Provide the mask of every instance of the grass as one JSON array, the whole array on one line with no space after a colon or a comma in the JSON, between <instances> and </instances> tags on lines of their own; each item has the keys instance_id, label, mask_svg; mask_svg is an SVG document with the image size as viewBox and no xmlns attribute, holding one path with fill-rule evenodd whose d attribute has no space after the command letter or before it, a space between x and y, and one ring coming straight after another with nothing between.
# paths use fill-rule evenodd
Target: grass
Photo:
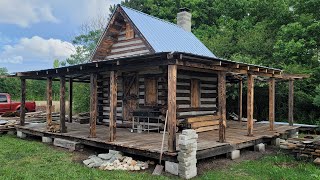
<instances>
[{"instance_id":1,"label":"grass","mask_svg":"<svg viewBox=\"0 0 320 180\"><path fill-rule=\"evenodd\" d=\"M5 135L0 137L0 179L28 179L32 180L39 179L69 179L67 180L78 179L134 179L138 180L143 179L171 179L174 177L162 176L153 176L147 172L138 172L140 173L123 171L103 171L96 169L90 169L79 163L73 161L75 155L70 152L58 150L42 143L34 141L29 141L18 139L12 136ZM267 179L320 179L320 169L312 164L295 161L292 157L281 154L274 156L266 156L258 160L243 161L239 163L236 163L223 169L209 171L196 178L198 179L256 179L262 180Z\"/></svg>"}]
</instances>

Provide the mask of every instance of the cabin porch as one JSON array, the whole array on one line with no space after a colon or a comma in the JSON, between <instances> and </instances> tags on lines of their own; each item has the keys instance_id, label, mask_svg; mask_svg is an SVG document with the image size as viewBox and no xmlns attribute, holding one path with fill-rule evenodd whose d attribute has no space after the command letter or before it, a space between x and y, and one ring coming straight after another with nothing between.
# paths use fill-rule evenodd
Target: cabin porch
<instances>
[{"instance_id":1,"label":"cabin porch","mask_svg":"<svg viewBox=\"0 0 320 180\"><path fill-rule=\"evenodd\" d=\"M109 139L109 128L103 125L96 125L96 132L97 136L94 138L90 138L89 124L69 123L65 123L69 132L63 133L56 133L48 132L46 128L46 123L27 123L23 126L16 126L16 130L26 134L35 136L67 139L79 142L85 145L95 147L106 149L112 149L122 151L126 153L157 159L159 158L160 154L162 133L150 132L151 133L144 132L142 133L130 132L130 129L124 128L117 128L117 137L116 141L110 142ZM253 146L260 143L269 143L274 139L283 135L292 135L297 131L298 127L285 125L275 125L274 131L269 131L269 124L263 124L255 123L253 132L255 136L247 136L247 131L246 124L233 121L227 121L226 138L226 142L222 143L219 142L219 130L208 131L199 134L197 145L198 145L197 154L197 159L202 159L225 154L237 149L241 149ZM177 154L179 151L179 147L177 146L177 151L173 153L168 152L168 146L165 142L163 160L177 161ZM168 136L166 133L165 139L167 142Z\"/></svg>"}]
</instances>

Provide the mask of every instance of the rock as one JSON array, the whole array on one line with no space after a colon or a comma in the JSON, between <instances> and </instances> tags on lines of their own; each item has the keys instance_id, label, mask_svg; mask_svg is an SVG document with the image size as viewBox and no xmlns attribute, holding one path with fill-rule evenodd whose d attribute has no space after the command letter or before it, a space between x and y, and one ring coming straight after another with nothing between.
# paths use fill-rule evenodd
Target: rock
<instances>
[{"instance_id":1,"label":"rock","mask_svg":"<svg viewBox=\"0 0 320 180\"><path fill-rule=\"evenodd\" d=\"M116 160L118 159L114 156L109 160L107 161L111 163L112 163Z\"/></svg>"},{"instance_id":2,"label":"rock","mask_svg":"<svg viewBox=\"0 0 320 180\"><path fill-rule=\"evenodd\" d=\"M134 160L132 160L130 164L133 166L136 166L137 164L138 163Z\"/></svg>"},{"instance_id":3,"label":"rock","mask_svg":"<svg viewBox=\"0 0 320 180\"><path fill-rule=\"evenodd\" d=\"M87 158L90 159L94 157L98 157L95 155L91 155Z\"/></svg>"},{"instance_id":4,"label":"rock","mask_svg":"<svg viewBox=\"0 0 320 180\"><path fill-rule=\"evenodd\" d=\"M118 160L122 161L124 158L125 157L121 154L115 154L115 156Z\"/></svg>"},{"instance_id":5,"label":"rock","mask_svg":"<svg viewBox=\"0 0 320 180\"><path fill-rule=\"evenodd\" d=\"M88 160L84 160L83 163L87 166L91 163L93 163L93 160L91 159L86 159Z\"/></svg>"},{"instance_id":6,"label":"rock","mask_svg":"<svg viewBox=\"0 0 320 180\"><path fill-rule=\"evenodd\" d=\"M129 168L129 170L133 171L134 169L134 167L130 165Z\"/></svg>"},{"instance_id":7,"label":"rock","mask_svg":"<svg viewBox=\"0 0 320 180\"><path fill-rule=\"evenodd\" d=\"M109 150L109 153L114 155L117 154L122 154L122 152L113 150Z\"/></svg>"},{"instance_id":8,"label":"rock","mask_svg":"<svg viewBox=\"0 0 320 180\"><path fill-rule=\"evenodd\" d=\"M98 157L105 160L108 160L112 158L113 154L107 153L109 154L99 154Z\"/></svg>"},{"instance_id":9,"label":"rock","mask_svg":"<svg viewBox=\"0 0 320 180\"><path fill-rule=\"evenodd\" d=\"M140 170L140 167L138 166L134 166L134 170L136 171Z\"/></svg>"},{"instance_id":10,"label":"rock","mask_svg":"<svg viewBox=\"0 0 320 180\"><path fill-rule=\"evenodd\" d=\"M318 165L320 165L320 158L316 158L313 162Z\"/></svg>"},{"instance_id":11,"label":"rock","mask_svg":"<svg viewBox=\"0 0 320 180\"><path fill-rule=\"evenodd\" d=\"M131 165L132 159L133 158L129 157L128 158L126 162L127 164Z\"/></svg>"},{"instance_id":12,"label":"rock","mask_svg":"<svg viewBox=\"0 0 320 180\"><path fill-rule=\"evenodd\" d=\"M149 163L150 165L154 165L156 163L154 161L150 161Z\"/></svg>"},{"instance_id":13,"label":"rock","mask_svg":"<svg viewBox=\"0 0 320 180\"><path fill-rule=\"evenodd\" d=\"M91 162L93 163L90 163L87 167L91 168L94 167L95 163Z\"/></svg>"},{"instance_id":14,"label":"rock","mask_svg":"<svg viewBox=\"0 0 320 180\"><path fill-rule=\"evenodd\" d=\"M93 167L99 167L105 162L103 160L98 157L94 157L90 159L92 160L94 164Z\"/></svg>"}]
</instances>

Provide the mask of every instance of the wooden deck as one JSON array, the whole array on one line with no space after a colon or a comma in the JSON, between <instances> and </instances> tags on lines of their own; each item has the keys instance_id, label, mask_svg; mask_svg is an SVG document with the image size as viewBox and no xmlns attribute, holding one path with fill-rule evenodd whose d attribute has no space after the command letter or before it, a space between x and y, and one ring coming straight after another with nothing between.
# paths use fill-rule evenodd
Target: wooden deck
<instances>
[{"instance_id":1,"label":"wooden deck","mask_svg":"<svg viewBox=\"0 0 320 180\"><path fill-rule=\"evenodd\" d=\"M86 145L107 149L113 149L125 152L127 153L139 155L157 159L159 156L162 138L162 134L150 132L149 135L147 132L139 134L130 132L130 129L122 128L117 128L116 137L116 141L112 142L108 142L109 138L109 127L102 125L97 125L97 138L89 138L89 125L85 124L71 123L67 123L67 133L56 133L46 132L46 123L31 123L24 126L16 126L16 129L25 133L39 136L43 136L55 138L63 138L80 142ZM289 133L296 130L299 127L295 127L286 125L275 125L275 131L268 131L269 125L267 124L254 124L253 136L247 136L246 123L239 124L238 122L228 121L228 125L226 131L226 139L227 143L221 143L217 142L219 138L218 130L209 131L207 132L199 133L198 143L197 158L201 159L215 156L228 153L236 149L240 149L252 146L259 143L271 141L274 138L278 137L282 134ZM167 137L166 135L164 151L164 160L176 161L177 153L167 153ZM180 136L178 132L177 137ZM177 149L179 151L178 146Z\"/></svg>"}]
</instances>

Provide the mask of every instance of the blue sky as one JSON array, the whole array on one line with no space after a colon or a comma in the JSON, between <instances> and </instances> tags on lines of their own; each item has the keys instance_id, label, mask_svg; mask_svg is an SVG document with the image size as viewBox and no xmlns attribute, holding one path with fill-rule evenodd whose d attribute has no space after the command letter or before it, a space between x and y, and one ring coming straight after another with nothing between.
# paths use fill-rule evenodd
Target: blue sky
<instances>
[{"instance_id":1,"label":"blue sky","mask_svg":"<svg viewBox=\"0 0 320 180\"><path fill-rule=\"evenodd\" d=\"M109 15L109 6L113 4L117 4L122 0L34 0L0 0L0 67L6 67L10 73L32 70L53 68L53 60L57 58L63 60L72 54L75 48L71 43L72 38L81 32L81 26L98 19L104 19L107 25L106 17Z\"/></svg>"}]
</instances>

